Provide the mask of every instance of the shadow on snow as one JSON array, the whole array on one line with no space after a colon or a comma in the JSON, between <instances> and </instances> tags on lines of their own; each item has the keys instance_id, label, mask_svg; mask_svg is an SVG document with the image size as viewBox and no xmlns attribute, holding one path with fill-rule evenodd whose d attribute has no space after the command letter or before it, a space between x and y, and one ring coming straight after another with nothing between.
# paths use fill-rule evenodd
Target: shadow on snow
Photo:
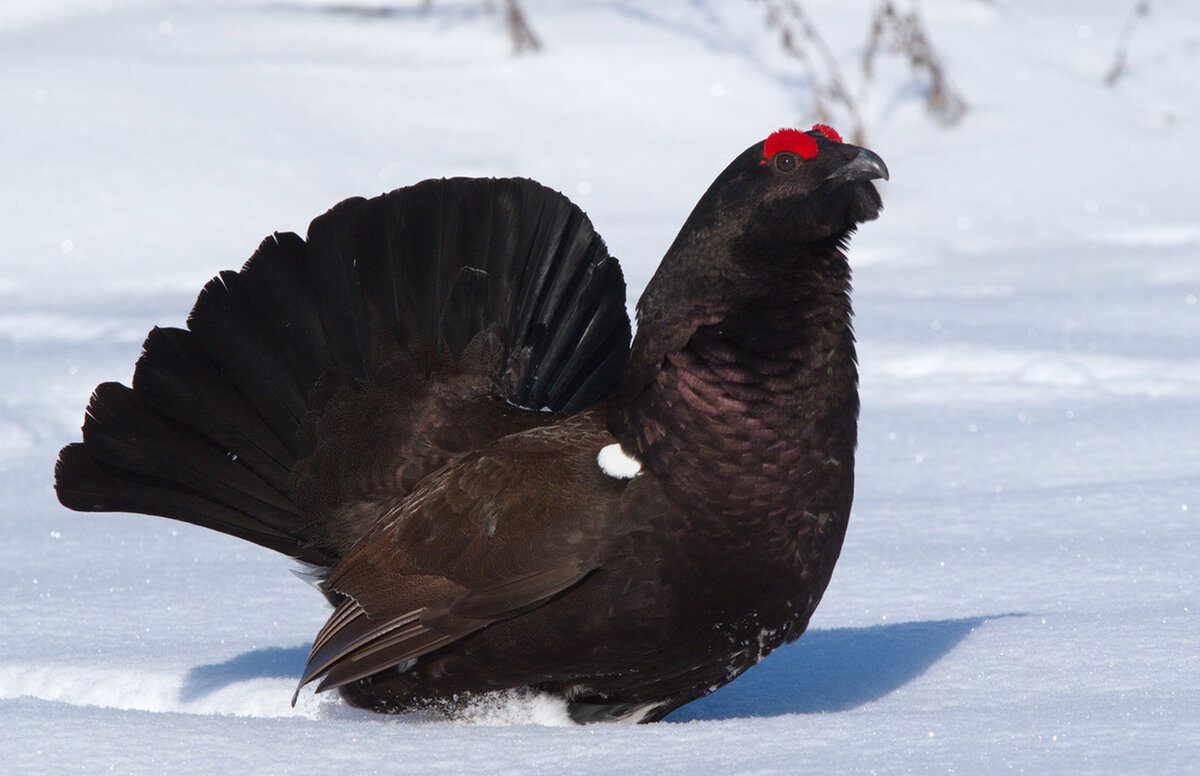
<instances>
[{"instance_id":1,"label":"shadow on snow","mask_svg":"<svg viewBox=\"0 0 1200 776\"><path fill-rule=\"evenodd\" d=\"M782 648L730 684L706 698L695 701L666 717L670 722L775 716L784 714L846 711L880 698L914 680L955 647L976 628L991 620L1018 614L997 616L901 623L860 628L845 628L809 631L796 642Z\"/></svg>"},{"instance_id":2,"label":"shadow on snow","mask_svg":"<svg viewBox=\"0 0 1200 776\"><path fill-rule=\"evenodd\" d=\"M249 651L221 663L196 666L187 673L180 691L180 700L186 702L194 701L238 682L261 678L293 678L298 682L310 650L310 646L300 646L292 648L271 647Z\"/></svg>"},{"instance_id":3,"label":"shadow on snow","mask_svg":"<svg viewBox=\"0 0 1200 776\"><path fill-rule=\"evenodd\" d=\"M671 714L667 719L675 722L775 716L784 714L846 711L882 697L918 677L978 627L991 620L1015 615L994 616L809 631L798 641L779 650L730 685ZM180 693L182 701L193 701L238 682L261 678L299 678L309 652L308 645L291 648L276 647L252 650L221 663L196 666L188 672Z\"/></svg>"}]
</instances>

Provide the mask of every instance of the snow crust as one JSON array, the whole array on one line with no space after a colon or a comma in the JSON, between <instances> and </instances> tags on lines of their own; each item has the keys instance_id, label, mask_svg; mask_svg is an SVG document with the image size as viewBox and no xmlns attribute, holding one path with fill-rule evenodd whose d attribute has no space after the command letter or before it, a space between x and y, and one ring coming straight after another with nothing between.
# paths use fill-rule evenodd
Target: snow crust
<instances>
[{"instance_id":1,"label":"snow crust","mask_svg":"<svg viewBox=\"0 0 1200 776\"><path fill-rule=\"evenodd\" d=\"M972 108L957 128L941 129L919 107L923 85L896 56L885 56L869 88L858 73L871 0L805 0L864 107L871 147L889 164L882 219L863 228L852 244L863 401L855 508L841 561L808 633L728 686L653 726L570 726L558 701L524 694L495 698L461 721L374 717L307 690L287 705L312 639L329 612L321 598L287 573L289 561L240 541L154 517L72 514L55 502L51 470L58 447L77 438L84 405L97 382L128 379L149 327L181 324L200 286L219 270L238 267L272 230L298 230L339 200L448 175L527 175L562 190L583 206L623 265L634 300L698 197L733 156L779 127L811 124L809 89L749 3L524 1L546 51L513 57L499 20L472 0L362 5L306 0L193 3L123 0L0 1L0 460L0 564L7 594L0 602L0 771L15 773L782 773L1183 773L1200 771L1200 229L1198 225L1200 14L1194 2L1157 2L1134 34L1127 75L1114 88L1103 84L1129 0L941 0L921 4L935 47Z\"/></svg>"}]
</instances>

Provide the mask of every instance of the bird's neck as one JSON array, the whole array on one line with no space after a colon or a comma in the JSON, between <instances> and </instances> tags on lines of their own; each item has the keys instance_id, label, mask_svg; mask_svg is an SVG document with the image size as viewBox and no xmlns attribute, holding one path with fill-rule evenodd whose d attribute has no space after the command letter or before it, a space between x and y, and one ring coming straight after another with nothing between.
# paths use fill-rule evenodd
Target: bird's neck
<instances>
[{"instance_id":1,"label":"bird's neck","mask_svg":"<svg viewBox=\"0 0 1200 776\"><path fill-rule=\"evenodd\" d=\"M840 538L850 506L858 405L856 364L849 298L849 269L836 248L826 260L807 263L799 272L754 285L739 296L722 300L694 300L686 337L671 327L641 326L629 372L636 377L628 388L619 435L623 446L660 479L668 496L691 515L709 516L717 525L752 534L757 526L788 535L812 522L830 521ZM655 312L644 309L643 319L654 320Z\"/></svg>"}]
</instances>

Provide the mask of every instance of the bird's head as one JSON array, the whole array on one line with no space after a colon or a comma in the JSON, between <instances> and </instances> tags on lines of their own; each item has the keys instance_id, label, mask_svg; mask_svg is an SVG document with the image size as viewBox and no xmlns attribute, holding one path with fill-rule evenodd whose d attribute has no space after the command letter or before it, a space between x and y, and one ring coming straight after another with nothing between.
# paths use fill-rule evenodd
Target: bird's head
<instances>
[{"instance_id":1,"label":"bird's head","mask_svg":"<svg viewBox=\"0 0 1200 776\"><path fill-rule=\"evenodd\" d=\"M889 178L887 167L879 156L867 149L844 143L840 135L830 127L819 124L807 133L792 129L777 130L764 141L757 165L769 175L766 185L770 193L764 198L764 206L781 208L780 217L800 213L820 221L835 231L876 218L882 206L880 196L871 180Z\"/></svg>"},{"instance_id":2,"label":"bird's head","mask_svg":"<svg viewBox=\"0 0 1200 776\"><path fill-rule=\"evenodd\" d=\"M836 131L822 124L810 130L781 129L745 150L726 167L705 192L684 224L638 304L639 327L651 320L688 316L696 309L712 309L713 300L726 300L736 296L761 296L765 289L778 288L780 283L810 282L813 274L798 272L805 268L844 279L848 269L843 249L857 224L876 218L883 206L873 180L889 178L883 159L870 150L842 142Z\"/></svg>"},{"instance_id":3,"label":"bird's head","mask_svg":"<svg viewBox=\"0 0 1200 776\"><path fill-rule=\"evenodd\" d=\"M883 204L872 180L889 178L883 159L870 150L845 143L833 128L818 124L812 130L780 129L744 151L717 177L693 214L694 225L700 233L725 235L735 253L766 258L814 243L845 240L859 223L877 218Z\"/></svg>"}]
</instances>

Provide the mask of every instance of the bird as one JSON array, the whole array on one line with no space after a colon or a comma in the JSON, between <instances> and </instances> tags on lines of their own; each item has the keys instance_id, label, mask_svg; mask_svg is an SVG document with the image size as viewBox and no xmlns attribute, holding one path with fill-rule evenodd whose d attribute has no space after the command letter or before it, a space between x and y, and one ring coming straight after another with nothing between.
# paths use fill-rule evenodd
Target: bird
<instances>
[{"instance_id":1,"label":"bird","mask_svg":"<svg viewBox=\"0 0 1200 776\"><path fill-rule=\"evenodd\" d=\"M781 128L736 156L699 199L636 304L636 330L628 319L622 270L584 212L563 195L530 179L434 178L375 197L347 199L312 221L305 237L281 232L267 237L239 271L224 271L202 288L184 328L156 327L149 332L130 384L99 384L87 405L81 440L64 446L54 469L57 498L70 510L158 515L210 528L280 552L322 593L334 610L314 641L299 685L339 691L346 704L385 713L455 714L498 691L559 697L574 722L652 722L728 683L805 629L832 576L852 507L859 403L848 243L859 224L878 218L883 203L875 182L890 178L882 158L819 124L808 130Z\"/></svg>"}]
</instances>

